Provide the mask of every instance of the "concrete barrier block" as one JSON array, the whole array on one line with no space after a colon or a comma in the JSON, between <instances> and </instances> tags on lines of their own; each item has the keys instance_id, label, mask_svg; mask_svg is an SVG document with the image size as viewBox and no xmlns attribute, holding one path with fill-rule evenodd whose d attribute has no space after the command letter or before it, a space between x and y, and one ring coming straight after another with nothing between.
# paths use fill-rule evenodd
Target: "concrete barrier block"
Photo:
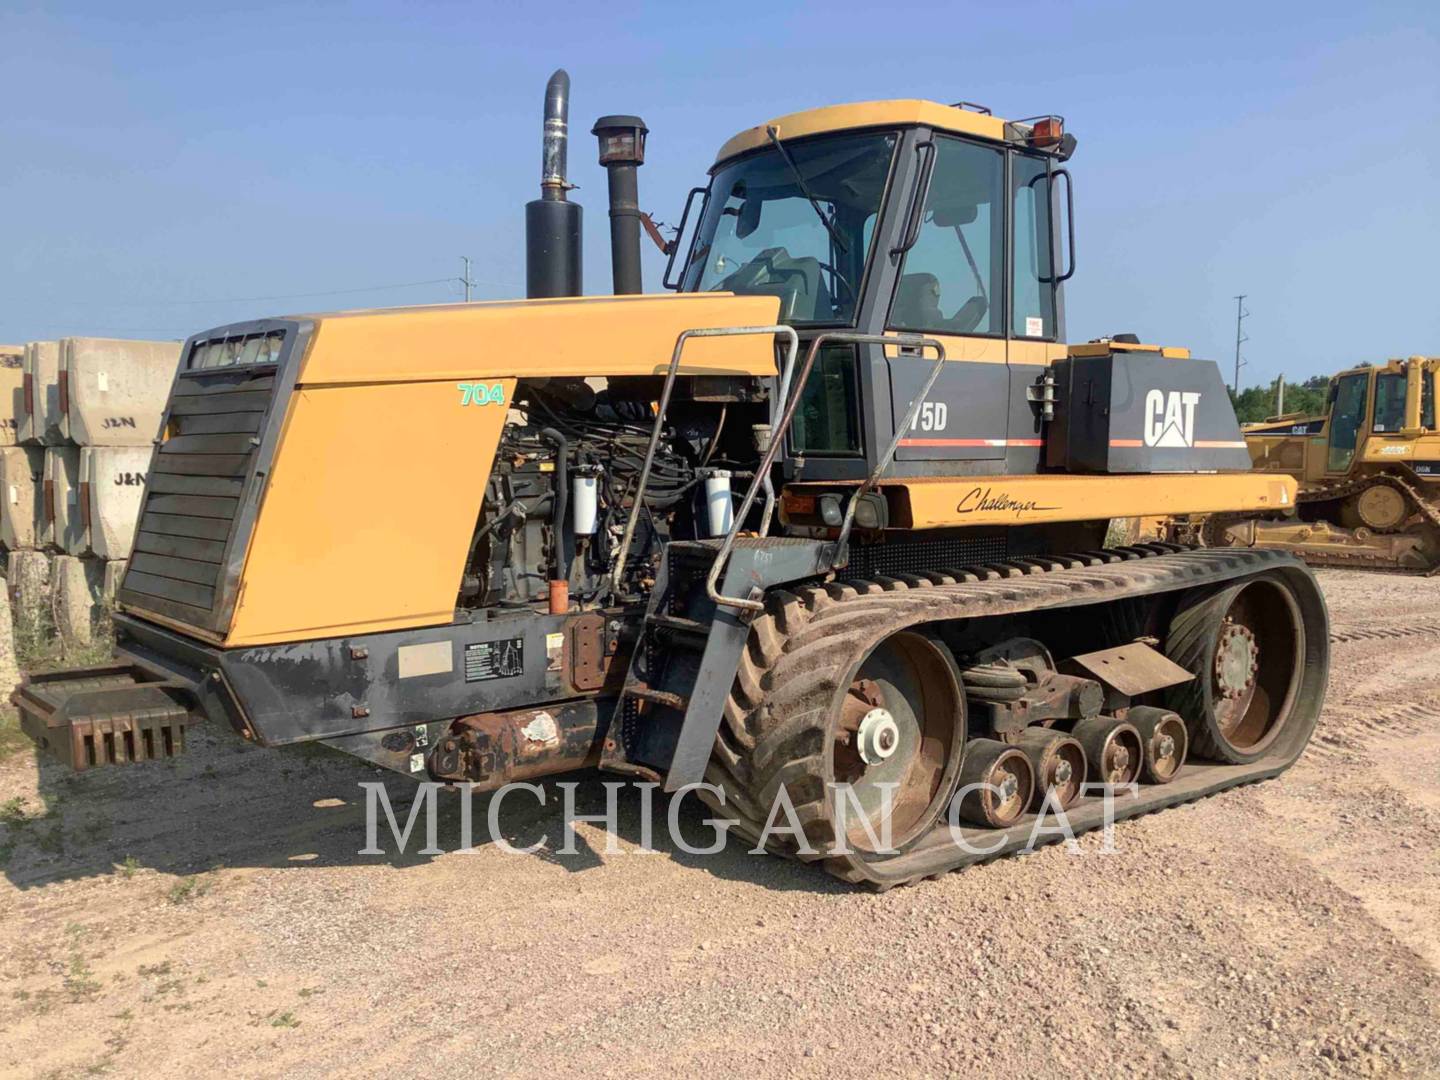
<instances>
[{"instance_id":1,"label":"concrete barrier block","mask_svg":"<svg viewBox=\"0 0 1440 1080\"><path fill-rule=\"evenodd\" d=\"M118 591L128 564L126 559L107 561L104 567L101 598L103 604L108 608L113 610L116 604Z\"/></svg>"},{"instance_id":2,"label":"concrete barrier block","mask_svg":"<svg viewBox=\"0 0 1440 1080\"><path fill-rule=\"evenodd\" d=\"M16 654L14 626L9 598L5 590L0 590L0 694L6 702L20 681L21 675Z\"/></svg>"},{"instance_id":3,"label":"concrete barrier block","mask_svg":"<svg viewBox=\"0 0 1440 1080\"><path fill-rule=\"evenodd\" d=\"M106 446L150 446L159 433L160 423L180 359L181 343L94 338L65 338L61 344L59 379L63 409L61 432L79 445Z\"/></svg>"},{"instance_id":4,"label":"concrete barrier block","mask_svg":"<svg viewBox=\"0 0 1440 1080\"><path fill-rule=\"evenodd\" d=\"M52 568L51 610L55 628L62 641L68 646L92 644L94 636L94 624L97 606L100 602L103 582L104 561L61 555L55 557Z\"/></svg>"},{"instance_id":5,"label":"concrete barrier block","mask_svg":"<svg viewBox=\"0 0 1440 1080\"><path fill-rule=\"evenodd\" d=\"M49 607L52 557L45 552L31 550L27 551L11 551L8 556L7 575L7 589L14 619L34 625Z\"/></svg>"},{"instance_id":6,"label":"concrete barrier block","mask_svg":"<svg viewBox=\"0 0 1440 1080\"><path fill-rule=\"evenodd\" d=\"M124 559L129 557L139 515L152 449L148 446L87 447L81 447L80 472L90 551L103 559Z\"/></svg>"},{"instance_id":7,"label":"concrete barrier block","mask_svg":"<svg viewBox=\"0 0 1440 1080\"><path fill-rule=\"evenodd\" d=\"M61 444L65 440L60 427L63 411L60 405L59 372L60 350L58 341L35 341L26 344L22 360L23 392L23 413L17 426L20 442L49 445Z\"/></svg>"},{"instance_id":8,"label":"concrete barrier block","mask_svg":"<svg viewBox=\"0 0 1440 1080\"><path fill-rule=\"evenodd\" d=\"M78 556L86 553L88 545L87 533L80 496L80 448L72 446L48 446L45 451L44 486L44 499L53 529L50 545L66 553Z\"/></svg>"},{"instance_id":9,"label":"concrete barrier block","mask_svg":"<svg viewBox=\"0 0 1440 1080\"><path fill-rule=\"evenodd\" d=\"M0 543L10 550L39 548L48 543L53 533L46 518L43 500L44 448L37 446L2 446L0 450Z\"/></svg>"},{"instance_id":10,"label":"concrete barrier block","mask_svg":"<svg viewBox=\"0 0 1440 1080\"><path fill-rule=\"evenodd\" d=\"M0 446L13 446L19 441L19 424L24 408L23 347L0 345Z\"/></svg>"}]
</instances>

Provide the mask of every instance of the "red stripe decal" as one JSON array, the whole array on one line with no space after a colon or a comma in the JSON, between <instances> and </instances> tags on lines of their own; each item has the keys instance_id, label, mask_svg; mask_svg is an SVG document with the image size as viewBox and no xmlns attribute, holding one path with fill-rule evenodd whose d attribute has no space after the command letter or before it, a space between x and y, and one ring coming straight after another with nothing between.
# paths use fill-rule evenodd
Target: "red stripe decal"
<instances>
[{"instance_id":1,"label":"red stripe decal","mask_svg":"<svg viewBox=\"0 0 1440 1080\"><path fill-rule=\"evenodd\" d=\"M900 441L900 447L1037 447L1042 445L1042 440L1037 438L1023 439L947 438L907 438Z\"/></svg>"}]
</instances>

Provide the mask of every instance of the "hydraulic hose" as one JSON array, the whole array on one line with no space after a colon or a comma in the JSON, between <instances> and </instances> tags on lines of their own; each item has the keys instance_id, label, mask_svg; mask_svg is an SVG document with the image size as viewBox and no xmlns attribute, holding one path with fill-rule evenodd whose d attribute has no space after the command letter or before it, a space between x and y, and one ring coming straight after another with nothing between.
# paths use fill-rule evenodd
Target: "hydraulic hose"
<instances>
[{"instance_id":1,"label":"hydraulic hose","mask_svg":"<svg viewBox=\"0 0 1440 1080\"><path fill-rule=\"evenodd\" d=\"M552 427L541 428L540 435L556 446L556 458L555 479L556 491L552 521L555 529L555 546L553 580L568 582L568 564L565 552L565 535L569 496L567 459L568 455L568 441L560 431Z\"/></svg>"}]
</instances>

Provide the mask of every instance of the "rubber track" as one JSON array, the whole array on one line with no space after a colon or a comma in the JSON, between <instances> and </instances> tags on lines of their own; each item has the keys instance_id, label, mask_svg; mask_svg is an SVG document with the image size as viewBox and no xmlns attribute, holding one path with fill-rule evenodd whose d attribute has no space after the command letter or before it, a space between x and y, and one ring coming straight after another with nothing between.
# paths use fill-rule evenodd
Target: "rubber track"
<instances>
[{"instance_id":1,"label":"rubber track","mask_svg":"<svg viewBox=\"0 0 1440 1080\"><path fill-rule=\"evenodd\" d=\"M823 857L835 840L826 802L828 763L827 718L840 701L861 661L880 640L909 626L932 621L971 618L1110 601L1226 581L1273 568L1301 565L1292 554L1266 549L1195 549L1160 543L1049 557L1042 557L862 581L772 591L766 598L766 611L754 620L723 717L705 780L724 790L723 803L702 790L700 796L753 842L761 835L780 785L785 786L809 846L821 854L805 856L791 837L771 835L768 851L807 861ZM825 858L826 869L844 880L878 882L849 857ZM885 880L883 887L936 876L928 871L903 881Z\"/></svg>"}]
</instances>

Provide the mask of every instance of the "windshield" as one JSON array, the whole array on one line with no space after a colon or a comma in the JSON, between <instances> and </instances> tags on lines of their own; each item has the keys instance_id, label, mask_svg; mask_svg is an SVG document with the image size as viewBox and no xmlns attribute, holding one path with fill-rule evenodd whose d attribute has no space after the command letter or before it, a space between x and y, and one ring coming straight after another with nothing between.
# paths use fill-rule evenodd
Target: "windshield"
<instances>
[{"instance_id":1,"label":"windshield","mask_svg":"<svg viewBox=\"0 0 1440 1080\"><path fill-rule=\"evenodd\" d=\"M871 241L897 139L894 134L867 134L817 138L783 145L795 167L775 148L738 161L716 173L685 278L685 291L727 291L741 294L778 296L781 300L780 320L789 323L852 322Z\"/></svg>"}]
</instances>

